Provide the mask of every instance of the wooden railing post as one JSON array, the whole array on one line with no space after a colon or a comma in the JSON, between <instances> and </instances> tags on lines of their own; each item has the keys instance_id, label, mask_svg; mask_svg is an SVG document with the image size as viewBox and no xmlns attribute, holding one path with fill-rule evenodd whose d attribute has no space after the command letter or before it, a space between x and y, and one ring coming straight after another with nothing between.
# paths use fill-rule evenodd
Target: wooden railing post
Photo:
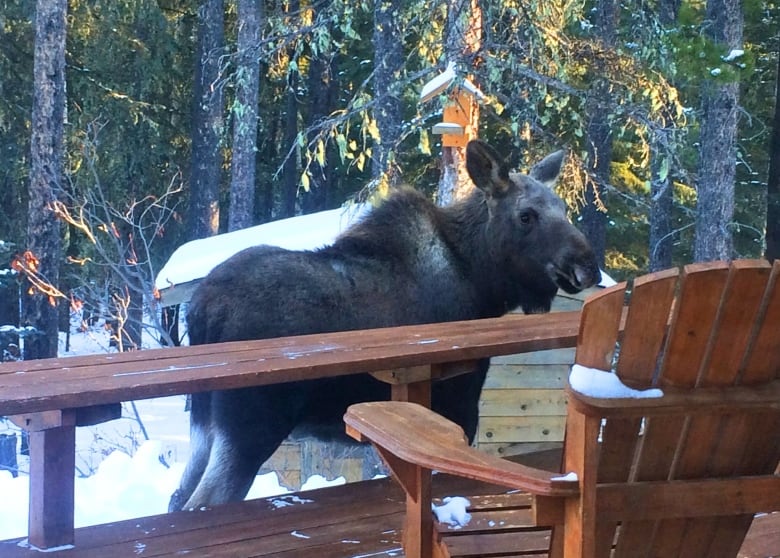
<instances>
[{"instance_id":1,"label":"wooden railing post","mask_svg":"<svg viewBox=\"0 0 780 558\"><path fill-rule=\"evenodd\" d=\"M13 417L15 423L29 432L30 440L30 488L29 511L29 543L37 548L46 549L74 544L74 492L76 411L53 411Z\"/></svg>"},{"instance_id":2,"label":"wooden railing post","mask_svg":"<svg viewBox=\"0 0 780 558\"><path fill-rule=\"evenodd\" d=\"M417 403L430 409L431 403L431 391L432 369L431 365L422 365L413 367L394 370L373 372L372 375L376 378L391 385L391 399L395 401L405 401Z\"/></svg>"}]
</instances>

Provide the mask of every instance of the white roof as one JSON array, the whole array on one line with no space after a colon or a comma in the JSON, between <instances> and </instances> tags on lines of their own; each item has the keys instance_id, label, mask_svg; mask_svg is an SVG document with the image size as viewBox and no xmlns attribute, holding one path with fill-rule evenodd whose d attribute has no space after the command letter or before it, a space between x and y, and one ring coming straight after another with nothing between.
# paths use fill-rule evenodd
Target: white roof
<instances>
[{"instance_id":1,"label":"white roof","mask_svg":"<svg viewBox=\"0 0 780 558\"><path fill-rule=\"evenodd\" d=\"M425 84L422 89L420 96L421 103L429 100L446 89L457 77L454 63L450 62L445 71ZM486 96L470 81L464 78L462 87L479 99L482 99Z\"/></svg>"},{"instance_id":2,"label":"white roof","mask_svg":"<svg viewBox=\"0 0 780 558\"><path fill-rule=\"evenodd\" d=\"M293 250L314 249L331 244L339 234L368 211L370 206L366 204L357 204L352 206L284 219L236 231L188 242L177 248L157 276L155 286L161 290L205 277L212 269L238 252L248 247L259 245L271 245Z\"/></svg>"}]
</instances>

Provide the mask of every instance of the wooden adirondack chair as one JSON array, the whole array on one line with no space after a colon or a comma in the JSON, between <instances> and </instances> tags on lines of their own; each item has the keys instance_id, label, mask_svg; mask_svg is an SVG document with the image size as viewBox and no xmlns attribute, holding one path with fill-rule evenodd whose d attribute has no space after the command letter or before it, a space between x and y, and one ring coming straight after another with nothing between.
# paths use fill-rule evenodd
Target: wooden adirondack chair
<instances>
[{"instance_id":1,"label":"wooden adirondack chair","mask_svg":"<svg viewBox=\"0 0 780 558\"><path fill-rule=\"evenodd\" d=\"M614 371L624 384L637 389L660 387L664 397L650 399L597 397L569 389L563 473L576 473L576 478L530 468L484 454L466 445L461 429L423 407L399 402L364 403L351 407L344 418L352 435L373 442L408 495L404 539L406 556L455 556L460 548L472 556L523 556L528 554L573 557L612 557L715 558L736 556L755 513L780 510L780 366L780 261L772 268L762 261L736 261L732 263L697 264L636 279L630 287L623 283L591 297L583 307L575 361L582 366ZM547 540L519 525L516 516L507 516L508 532L465 528L457 532L434 526L430 505L431 469L523 490L532 503L524 518L534 525L553 527ZM500 523L500 512L491 523Z\"/></svg>"}]
</instances>

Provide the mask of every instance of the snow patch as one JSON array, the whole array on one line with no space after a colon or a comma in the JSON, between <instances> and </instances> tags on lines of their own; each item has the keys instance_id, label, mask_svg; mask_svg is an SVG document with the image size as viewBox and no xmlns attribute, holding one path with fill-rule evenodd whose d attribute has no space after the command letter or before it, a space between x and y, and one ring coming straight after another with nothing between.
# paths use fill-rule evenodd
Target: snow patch
<instances>
[{"instance_id":1,"label":"snow patch","mask_svg":"<svg viewBox=\"0 0 780 558\"><path fill-rule=\"evenodd\" d=\"M352 206L279 220L240 230L188 242L176 249L159 273L155 281L157 289L163 289L205 277L212 269L238 252L251 246L266 245L275 246L290 250L303 250L319 248L333 243L338 235L369 212L371 206L367 204L356 204Z\"/></svg>"},{"instance_id":2,"label":"snow patch","mask_svg":"<svg viewBox=\"0 0 780 558\"><path fill-rule=\"evenodd\" d=\"M570 472L565 475L554 477L551 478L552 481L578 481L578 475L574 472Z\"/></svg>"},{"instance_id":3,"label":"snow patch","mask_svg":"<svg viewBox=\"0 0 780 558\"><path fill-rule=\"evenodd\" d=\"M35 546L29 543L28 539L25 539L16 544L17 546L31 550L43 553L55 552L65 550L73 549L75 545L65 545L44 549Z\"/></svg>"},{"instance_id":4,"label":"snow patch","mask_svg":"<svg viewBox=\"0 0 780 558\"><path fill-rule=\"evenodd\" d=\"M728 55L721 57L724 62L730 62L738 58L743 56L746 52L742 49L732 49Z\"/></svg>"},{"instance_id":5,"label":"snow patch","mask_svg":"<svg viewBox=\"0 0 780 558\"><path fill-rule=\"evenodd\" d=\"M442 506L436 506L432 504L432 509L440 523L446 523L456 528L460 528L468 524L471 519L471 515L466 510L470 505L470 501L463 497L455 496L453 497L444 497Z\"/></svg>"},{"instance_id":6,"label":"snow patch","mask_svg":"<svg viewBox=\"0 0 780 558\"><path fill-rule=\"evenodd\" d=\"M346 479L342 476L329 480L322 476L317 474L314 474L307 479L301 486L301 491L312 490L325 487L338 486L346 484Z\"/></svg>"},{"instance_id":7,"label":"snow patch","mask_svg":"<svg viewBox=\"0 0 780 558\"><path fill-rule=\"evenodd\" d=\"M623 384L617 375L607 371L582 366L575 363L572 367L569 379L569 384L573 390L590 397L603 398L657 398L663 396L663 390L657 389L637 390Z\"/></svg>"}]
</instances>

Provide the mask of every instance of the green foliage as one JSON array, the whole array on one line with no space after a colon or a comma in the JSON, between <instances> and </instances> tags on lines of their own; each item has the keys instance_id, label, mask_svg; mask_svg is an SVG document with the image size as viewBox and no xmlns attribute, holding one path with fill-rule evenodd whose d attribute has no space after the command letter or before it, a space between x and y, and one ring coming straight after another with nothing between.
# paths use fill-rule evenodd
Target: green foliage
<instances>
[{"instance_id":1,"label":"green foliage","mask_svg":"<svg viewBox=\"0 0 780 558\"><path fill-rule=\"evenodd\" d=\"M597 40L592 13L593 3L582 0L505 0L483 3L483 44L470 66L458 69L459 79L469 76L487 96L481 107L481 137L514 152L511 163L520 169L552 150L566 146L571 155L561 189L576 219L588 180L587 126L594 107L608 115L614 144L611 181L604 202L608 217L609 262L622 274L646 269L647 249L651 140L656 130L670 130L670 156L663 172L675 182L675 262L689 260L695 192L698 93L703 82L739 81L743 90L735 240L739 256L760 254L767 133L775 79L779 17L777 2L745 1L745 54L727 61L725 48L706 39L702 31L704 2L683 0L676 25L661 26L652 3L636 0L623 1L614 45ZM356 195L369 196L381 182L372 182L371 161L382 138L375 111L383 94L401 99L402 134L390 160L402 170L405 181L430 192L438 181L439 136L430 135L430 127L441 119L440 100L419 104L420 88L444 69L448 1L403 1L394 17L402 31L404 59L389 91L374 91L373 2L341 0L303 1L294 9L291 3L265 3L266 20L256 52L261 64L257 159L257 223L278 216L282 202L284 163L290 159L299 185L299 207L305 207L328 173L328 194L315 208L333 207ZM71 0L67 49L69 198L75 206L98 183L113 208L129 207L147 195L161 196L179 176L188 181L197 2L193 0ZM32 1L0 0L0 215L0 238L24 245L32 76ZM223 138L226 161L230 158L229 124L241 123L245 108L235 103L233 89L243 78L232 46L237 24L234 3L227 1L228 49L222 60L222 79L211 86L224 89L229 106ZM184 238L182 222L176 208L152 255L157 267ZM94 256L94 250L82 232L69 231L69 254L76 259ZM284 133L288 115L296 127L292 146ZM595 90L606 82L610 99L593 99ZM95 281L103 270L77 272ZM226 171L221 199L228 200ZM325 67L322 81L313 73ZM388 2L379 9L395 9ZM186 204L186 187L180 201Z\"/></svg>"}]
</instances>

